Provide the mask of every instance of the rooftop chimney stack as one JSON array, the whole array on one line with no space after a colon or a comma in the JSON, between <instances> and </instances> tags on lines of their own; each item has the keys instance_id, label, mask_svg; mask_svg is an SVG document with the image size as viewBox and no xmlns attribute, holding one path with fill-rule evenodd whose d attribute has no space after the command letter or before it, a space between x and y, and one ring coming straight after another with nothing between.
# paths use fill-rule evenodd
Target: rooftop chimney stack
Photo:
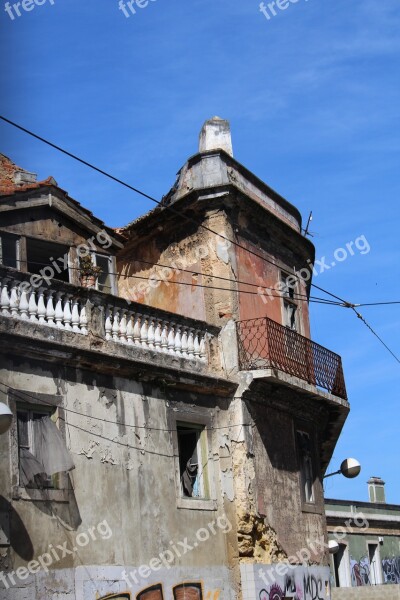
<instances>
[{"instance_id":1,"label":"rooftop chimney stack","mask_svg":"<svg viewBox=\"0 0 400 600\"><path fill-rule=\"evenodd\" d=\"M228 153L231 156L233 156L232 142L231 137L230 125L229 121L222 119L216 116L205 122L200 132L199 145L199 151L200 153L212 150L221 149Z\"/></svg>"},{"instance_id":2,"label":"rooftop chimney stack","mask_svg":"<svg viewBox=\"0 0 400 600\"><path fill-rule=\"evenodd\" d=\"M385 492L384 488L385 482L379 477L371 477L368 481L368 486L369 496L370 502L383 504L386 503Z\"/></svg>"}]
</instances>

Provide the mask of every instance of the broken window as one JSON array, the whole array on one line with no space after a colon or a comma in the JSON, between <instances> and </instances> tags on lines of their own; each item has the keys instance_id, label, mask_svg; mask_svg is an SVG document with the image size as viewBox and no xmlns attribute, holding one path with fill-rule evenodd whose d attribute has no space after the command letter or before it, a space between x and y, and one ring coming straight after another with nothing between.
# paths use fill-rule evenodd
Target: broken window
<instances>
[{"instance_id":1,"label":"broken window","mask_svg":"<svg viewBox=\"0 0 400 600\"><path fill-rule=\"evenodd\" d=\"M296 297L296 282L294 276L281 273L281 288L283 299L283 325L291 330L298 331L298 321Z\"/></svg>"},{"instance_id":2,"label":"broken window","mask_svg":"<svg viewBox=\"0 0 400 600\"><path fill-rule=\"evenodd\" d=\"M102 269L98 276L96 286L97 289L102 292L112 294L115 290L115 275L113 272L113 259L111 256L94 253L92 255L93 263Z\"/></svg>"},{"instance_id":3,"label":"broken window","mask_svg":"<svg viewBox=\"0 0 400 600\"><path fill-rule=\"evenodd\" d=\"M54 279L60 280L66 282L70 282L70 277L68 260L69 254L69 247L61 244L28 238L26 240L27 264L27 269L29 273L38 274L47 267L46 271L47 275L52 272Z\"/></svg>"},{"instance_id":4,"label":"broken window","mask_svg":"<svg viewBox=\"0 0 400 600\"><path fill-rule=\"evenodd\" d=\"M206 431L204 426L184 424L177 424L178 451L179 453L179 464L181 491L183 497L200 498L209 498L207 459L207 448Z\"/></svg>"},{"instance_id":5,"label":"broken window","mask_svg":"<svg viewBox=\"0 0 400 600\"><path fill-rule=\"evenodd\" d=\"M307 432L299 431L297 433L298 446L300 459L300 474L302 486L302 490L304 501L307 503L312 503L315 501L313 483L314 479L313 458L312 445L310 436Z\"/></svg>"},{"instance_id":6,"label":"broken window","mask_svg":"<svg viewBox=\"0 0 400 600\"><path fill-rule=\"evenodd\" d=\"M2 232L0 234L0 264L6 266L14 268L18 268L19 241L17 236L6 234Z\"/></svg>"},{"instance_id":7,"label":"broken window","mask_svg":"<svg viewBox=\"0 0 400 600\"><path fill-rule=\"evenodd\" d=\"M40 406L31 407L17 406L17 421L19 464L19 474L20 486L34 488L58 488L58 474L74 469L74 464L65 444L61 433L53 420L56 414L53 409Z\"/></svg>"}]
</instances>

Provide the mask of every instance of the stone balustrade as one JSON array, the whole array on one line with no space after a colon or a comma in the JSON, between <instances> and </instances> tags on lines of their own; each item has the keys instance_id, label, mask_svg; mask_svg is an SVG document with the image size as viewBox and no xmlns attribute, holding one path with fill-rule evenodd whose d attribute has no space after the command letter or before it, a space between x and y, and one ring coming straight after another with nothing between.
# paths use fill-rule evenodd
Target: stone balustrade
<instances>
[{"instance_id":1,"label":"stone balustrade","mask_svg":"<svg viewBox=\"0 0 400 600\"><path fill-rule=\"evenodd\" d=\"M3 276L0 280L1 289L0 300L0 313L4 316L8 316L25 320L85 335L88 333L87 325L86 302L80 300L71 293L49 289L44 287L36 288L30 286L28 282L22 282L11 277Z\"/></svg>"},{"instance_id":2,"label":"stone balustrade","mask_svg":"<svg viewBox=\"0 0 400 600\"><path fill-rule=\"evenodd\" d=\"M32 285L32 275L0 265L0 316L7 317L84 335L93 334L107 341L138 349L152 350L168 355L210 364L210 341L218 335L219 329L202 322L133 302L128 302L122 298L52 279L49 286L43 285L36 287Z\"/></svg>"},{"instance_id":3,"label":"stone balustrade","mask_svg":"<svg viewBox=\"0 0 400 600\"><path fill-rule=\"evenodd\" d=\"M143 307L143 311L133 311L128 309L108 307L106 312L105 325L105 331L106 339L125 344L139 346L170 354L198 360L207 361L207 333L189 325L176 321L146 314L146 307Z\"/></svg>"}]
</instances>

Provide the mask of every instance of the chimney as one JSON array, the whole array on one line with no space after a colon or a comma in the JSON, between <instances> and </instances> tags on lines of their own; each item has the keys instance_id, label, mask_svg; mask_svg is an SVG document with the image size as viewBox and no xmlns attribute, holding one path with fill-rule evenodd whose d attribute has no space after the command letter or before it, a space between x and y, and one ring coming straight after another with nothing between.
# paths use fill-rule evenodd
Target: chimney
<instances>
[{"instance_id":1,"label":"chimney","mask_svg":"<svg viewBox=\"0 0 400 600\"><path fill-rule=\"evenodd\" d=\"M205 122L201 130L199 140L199 151L200 153L212 150L221 149L228 153L231 156L233 156L231 134L229 121L222 119L216 116Z\"/></svg>"},{"instance_id":2,"label":"chimney","mask_svg":"<svg viewBox=\"0 0 400 600\"><path fill-rule=\"evenodd\" d=\"M384 485L385 487L385 482L379 477L371 477L368 481L368 486L369 496L370 502L377 503L382 503L382 504L386 503Z\"/></svg>"}]
</instances>

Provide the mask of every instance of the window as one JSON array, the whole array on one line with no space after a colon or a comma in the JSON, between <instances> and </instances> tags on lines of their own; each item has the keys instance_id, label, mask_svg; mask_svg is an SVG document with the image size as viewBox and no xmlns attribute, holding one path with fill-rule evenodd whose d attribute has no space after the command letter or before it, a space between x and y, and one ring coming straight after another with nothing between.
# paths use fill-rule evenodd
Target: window
<instances>
[{"instance_id":1,"label":"window","mask_svg":"<svg viewBox=\"0 0 400 600\"><path fill-rule=\"evenodd\" d=\"M303 431L298 431L297 435L300 463L300 476L302 488L302 494L304 502L309 503L314 503L315 501L313 483L314 479L313 458L312 445L311 439L309 434Z\"/></svg>"},{"instance_id":2,"label":"window","mask_svg":"<svg viewBox=\"0 0 400 600\"><path fill-rule=\"evenodd\" d=\"M179 460L179 467L181 490L182 497L209 499L208 470L207 464L208 460L207 445L204 427L197 425L182 424L177 424L177 429Z\"/></svg>"},{"instance_id":3,"label":"window","mask_svg":"<svg viewBox=\"0 0 400 600\"><path fill-rule=\"evenodd\" d=\"M29 273L38 274L46 267L50 267L54 274L54 278L66 282L70 282L70 277L68 260L69 254L69 247L59 244L35 239L27 238L26 241L27 263L27 269Z\"/></svg>"},{"instance_id":4,"label":"window","mask_svg":"<svg viewBox=\"0 0 400 600\"><path fill-rule=\"evenodd\" d=\"M333 555L334 569L334 573L335 583L336 587L350 587L350 566L347 546L344 544L339 544L339 549L337 553Z\"/></svg>"},{"instance_id":5,"label":"window","mask_svg":"<svg viewBox=\"0 0 400 600\"><path fill-rule=\"evenodd\" d=\"M296 280L294 275L288 275L284 273L281 273L281 288L283 299L283 325L291 330L298 331L298 309L295 297L296 291Z\"/></svg>"},{"instance_id":6,"label":"window","mask_svg":"<svg viewBox=\"0 0 400 600\"><path fill-rule=\"evenodd\" d=\"M102 270L97 279L96 288L100 291L106 293L113 294L115 291L115 275L113 271L113 259L111 256L94 253L92 255L93 263L97 266Z\"/></svg>"},{"instance_id":7,"label":"window","mask_svg":"<svg viewBox=\"0 0 400 600\"><path fill-rule=\"evenodd\" d=\"M368 553L370 565L370 581L371 585L377 585L382 584L382 577L381 566L380 568L381 563L379 553L379 548L378 544L374 543L368 543Z\"/></svg>"},{"instance_id":8,"label":"window","mask_svg":"<svg viewBox=\"0 0 400 600\"><path fill-rule=\"evenodd\" d=\"M2 232L0 234L0 264L9 267L18 268L19 250L19 241L17 236L9 235Z\"/></svg>"},{"instance_id":9,"label":"window","mask_svg":"<svg viewBox=\"0 0 400 600\"><path fill-rule=\"evenodd\" d=\"M74 464L59 430L52 419L56 417L56 409L47 406L23 405L17 405L17 427L18 447L19 487L34 488L59 488L59 474L74 469Z\"/></svg>"}]
</instances>

